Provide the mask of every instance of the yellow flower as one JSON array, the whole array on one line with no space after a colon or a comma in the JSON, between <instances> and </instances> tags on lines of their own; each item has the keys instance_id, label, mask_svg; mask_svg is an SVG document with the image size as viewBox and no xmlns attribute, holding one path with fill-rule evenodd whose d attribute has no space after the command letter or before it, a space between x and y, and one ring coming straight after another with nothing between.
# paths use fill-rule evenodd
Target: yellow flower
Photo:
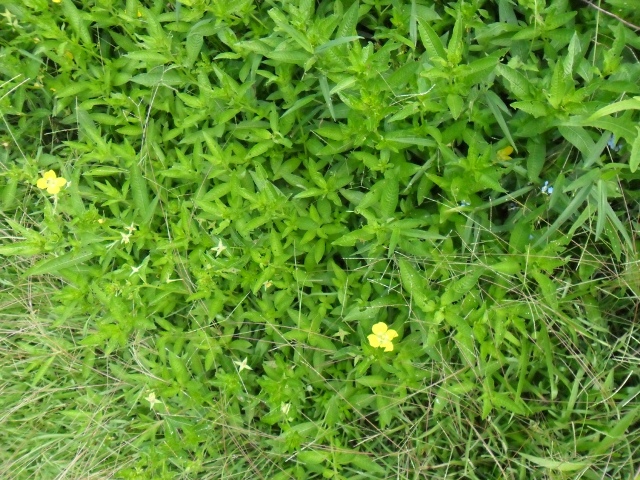
<instances>
[{"instance_id":1,"label":"yellow flower","mask_svg":"<svg viewBox=\"0 0 640 480\"><path fill-rule=\"evenodd\" d=\"M52 0L52 2L57 4L61 3L61 0Z\"/></svg>"},{"instance_id":2,"label":"yellow flower","mask_svg":"<svg viewBox=\"0 0 640 480\"><path fill-rule=\"evenodd\" d=\"M42 178L38 179L36 186L41 189L46 189L48 193L53 195L58 194L62 186L66 185L67 181L64 177L57 177L56 173L52 169L43 174Z\"/></svg>"},{"instance_id":3,"label":"yellow flower","mask_svg":"<svg viewBox=\"0 0 640 480\"><path fill-rule=\"evenodd\" d=\"M398 337L398 333L394 330L389 328L384 322L380 322L372 326L372 334L368 335L368 339L371 346L375 348L384 348L385 352L393 351L394 347L392 341L394 338Z\"/></svg>"},{"instance_id":4,"label":"yellow flower","mask_svg":"<svg viewBox=\"0 0 640 480\"><path fill-rule=\"evenodd\" d=\"M499 160L504 161L511 160L510 154L511 155L512 154L514 150L512 146L508 146L506 147L501 149L497 151L497 156Z\"/></svg>"}]
</instances>

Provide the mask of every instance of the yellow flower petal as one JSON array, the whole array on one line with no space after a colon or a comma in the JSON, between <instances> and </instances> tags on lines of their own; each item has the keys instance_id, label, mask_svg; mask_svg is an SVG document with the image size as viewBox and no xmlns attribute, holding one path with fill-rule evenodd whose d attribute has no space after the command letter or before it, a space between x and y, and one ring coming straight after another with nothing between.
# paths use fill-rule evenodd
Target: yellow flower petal
<instances>
[{"instance_id":1,"label":"yellow flower petal","mask_svg":"<svg viewBox=\"0 0 640 480\"><path fill-rule=\"evenodd\" d=\"M367 338L368 338L370 345L375 348L380 347L380 342L378 336L373 334L369 334Z\"/></svg>"},{"instance_id":2,"label":"yellow flower petal","mask_svg":"<svg viewBox=\"0 0 640 480\"><path fill-rule=\"evenodd\" d=\"M47 180L43 178L41 178L37 180L37 187L41 189L46 189L48 185L47 184Z\"/></svg>"},{"instance_id":3,"label":"yellow flower petal","mask_svg":"<svg viewBox=\"0 0 640 480\"><path fill-rule=\"evenodd\" d=\"M382 335L387 331L388 327L384 322L380 322L372 326L372 332L377 335Z\"/></svg>"},{"instance_id":4,"label":"yellow flower petal","mask_svg":"<svg viewBox=\"0 0 640 480\"><path fill-rule=\"evenodd\" d=\"M52 184L53 182L56 186L61 187L66 185L67 181L66 179L62 177L59 177L54 180L53 180Z\"/></svg>"},{"instance_id":5,"label":"yellow flower petal","mask_svg":"<svg viewBox=\"0 0 640 480\"><path fill-rule=\"evenodd\" d=\"M387 352L393 351L394 348L393 343L391 343L390 341L380 345L380 347L384 347L384 351Z\"/></svg>"},{"instance_id":6,"label":"yellow flower petal","mask_svg":"<svg viewBox=\"0 0 640 480\"><path fill-rule=\"evenodd\" d=\"M56 171L50 170L44 173L42 178L46 180L55 179L57 176L55 172Z\"/></svg>"},{"instance_id":7,"label":"yellow flower petal","mask_svg":"<svg viewBox=\"0 0 640 480\"><path fill-rule=\"evenodd\" d=\"M506 147L497 151L497 155L499 159L504 161L509 160L511 160L510 154L514 151L513 147L509 146Z\"/></svg>"},{"instance_id":8,"label":"yellow flower petal","mask_svg":"<svg viewBox=\"0 0 640 480\"><path fill-rule=\"evenodd\" d=\"M60 192L60 188L59 186L51 185L47 188L47 192L50 194L54 195Z\"/></svg>"},{"instance_id":9,"label":"yellow flower petal","mask_svg":"<svg viewBox=\"0 0 640 480\"><path fill-rule=\"evenodd\" d=\"M398 337L398 333L394 330L393 329L389 329L388 331L387 329L386 335L389 340L393 340L394 338Z\"/></svg>"}]
</instances>

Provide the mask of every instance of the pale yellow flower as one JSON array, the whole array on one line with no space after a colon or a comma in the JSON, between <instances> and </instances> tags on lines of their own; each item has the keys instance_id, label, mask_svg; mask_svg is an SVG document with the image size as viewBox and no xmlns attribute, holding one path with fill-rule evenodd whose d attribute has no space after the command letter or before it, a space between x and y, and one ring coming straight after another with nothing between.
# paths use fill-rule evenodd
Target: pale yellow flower
<instances>
[{"instance_id":1,"label":"pale yellow flower","mask_svg":"<svg viewBox=\"0 0 640 480\"><path fill-rule=\"evenodd\" d=\"M61 0L52 0L52 2L57 4L61 3Z\"/></svg>"},{"instance_id":2,"label":"pale yellow flower","mask_svg":"<svg viewBox=\"0 0 640 480\"><path fill-rule=\"evenodd\" d=\"M46 189L48 193L54 195L60 192L61 187L65 186L67 182L66 178L61 177L57 177L56 173L52 169L43 174L42 178L38 179L36 186L41 189Z\"/></svg>"},{"instance_id":3,"label":"pale yellow flower","mask_svg":"<svg viewBox=\"0 0 640 480\"><path fill-rule=\"evenodd\" d=\"M398 337L398 334L394 329L389 329L385 322L380 322L372 326L372 333L367 337L371 346L375 348L384 348L385 352L393 351L394 347L392 341L394 338Z\"/></svg>"}]
</instances>

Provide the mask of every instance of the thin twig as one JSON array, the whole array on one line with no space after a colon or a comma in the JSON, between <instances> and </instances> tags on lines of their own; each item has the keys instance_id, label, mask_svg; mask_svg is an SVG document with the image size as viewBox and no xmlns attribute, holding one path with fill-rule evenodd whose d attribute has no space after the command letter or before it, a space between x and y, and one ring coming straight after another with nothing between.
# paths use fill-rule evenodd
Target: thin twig
<instances>
[{"instance_id":1,"label":"thin twig","mask_svg":"<svg viewBox=\"0 0 640 480\"><path fill-rule=\"evenodd\" d=\"M636 31L640 31L640 26L635 25L608 11L592 3L588 0L582 0L583 2L601 12L614 18L630 28Z\"/></svg>"}]
</instances>

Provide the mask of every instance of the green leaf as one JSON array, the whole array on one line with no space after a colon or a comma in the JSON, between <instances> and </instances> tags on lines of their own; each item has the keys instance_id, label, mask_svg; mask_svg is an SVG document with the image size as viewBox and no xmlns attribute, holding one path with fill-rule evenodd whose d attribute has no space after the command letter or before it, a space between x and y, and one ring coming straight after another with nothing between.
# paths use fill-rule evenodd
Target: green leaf
<instances>
[{"instance_id":1,"label":"green leaf","mask_svg":"<svg viewBox=\"0 0 640 480\"><path fill-rule=\"evenodd\" d=\"M86 24L82 19L80 12L73 2L72 0L63 0L62 7L64 14L72 28L82 40L86 48L94 48L94 43L92 37Z\"/></svg>"},{"instance_id":2,"label":"green leaf","mask_svg":"<svg viewBox=\"0 0 640 480\"><path fill-rule=\"evenodd\" d=\"M541 467L551 470L556 470L562 472L570 472L583 469L588 468L591 464L584 462L558 461L530 455L523 453L518 454L525 459Z\"/></svg>"},{"instance_id":3,"label":"green leaf","mask_svg":"<svg viewBox=\"0 0 640 480\"><path fill-rule=\"evenodd\" d=\"M189 372L183 361L180 357L170 350L166 353L168 353L169 364L171 368L171 372L179 384L183 386L187 384L191 377Z\"/></svg>"},{"instance_id":4,"label":"green leaf","mask_svg":"<svg viewBox=\"0 0 640 480\"><path fill-rule=\"evenodd\" d=\"M339 246L354 246L358 242L365 242L373 238L375 234L369 226L350 232L340 237L332 242L332 245Z\"/></svg>"},{"instance_id":5,"label":"green leaf","mask_svg":"<svg viewBox=\"0 0 640 480\"><path fill-rule=\"evenodd\" d=\"M333 120L335 121L336 117L330 92L326 76L322 75L319 78L319 84L326 103L329 111Z\"/></svg>"},{"instance_id":6,"label":"green leaf","mask_svg":"<svg viewBox=\"0 0 640 480\"><path fill-rule=\"evenodd\" d=\"M190 68L194 64L198 57L200 53L202 47L204 43L204 39L202 35L198 35L190 34L187 38L185 47L187 52L187 56L183 66Z\"/></svg>"},{"instance_id":7,"label":"green leaf","mask_svg":"<svg viewBox=\"0 0 640 480\"><path fill-rule=\"evenodd\" d=\"M322 452L314 450L306 450L298 453L297 455L297 459L304 464L317 465L321 464L326 461L329 457L329 452Z\"/></svg>"},{"instance_id":8,"label":"green leaf","mask_svg":"<svg viewBox=\"0 0 640 480\"><path fill-rule=\"evenodd\" d=\"M426 22L419 20L419 26L418 28L423 45L430 58L439 58L443 60L447 60L447 54L440 39L434 30Z\"/></svg>"},{"instance_id":9,"label":"green leaf","mask_svg":"<svg viewBox=\"0 0 640 480\"><path fill-rule=\"evenodd\" d=\"M24 276L29 276L45 274L54 274L64 269L70 268L77 265L85 263L96 255L91 251L86 250L79 252L71 252L52 258L43 259L24 273Z\"/></svg>"},{"instance_id":10,"label":"green leaf","mask_svg":"<svg viewBox=\"0 0 640 480\"><path fill-rule=\"evenodd\" d=\"M31 256L40 254L44 252L44 246L37 245L30 241L26 241L24 242L20 242L8 245L0 245L0 256Z\"/></svg>"},{"instance_id":11,"label":"green leaf","mask_svg":"<svg viewBox=\"0 0 640 480\"><path fill-rule=\"evenodd\" d=\"M527 173L530 181L537 181L542 170L543 170L546 160L546 143L540 139L532 138L527 141Z\"/></svg>"},{"instance_id":12,"label":"green leaf","mask_svg":"<svg viewBox=\"0 0 640 480\"><path fill-rule=\"evenodd\" d=\"M359 469L369 472L375 475L374 479L375 478L382 478L387 475L388 471L377 463L371 456L358 453L354 453L354 454L350 456L350 463Z\"/></svg>"},{"instance_id":13,"label":"green leaf","mask_svg":"<svg viewBox=\"0 0 640 480\"><path fill-rule=\"evenodd\" d=\"M131 81L142 85L150 87L162 85L177 85L182 84L184 80L177 70L173 69L164 70L166 69L155 68L152 72L139 74L130 79Z\"/></svg>"},{"instance_id":14,"label":"green leaf","mask_svg":"<svg viewBox=\"0 0 640 480\"><path fill-rule=\"evenodd\" d=\"M447 59L453 66L457 66L460 62L462 58L463 50L462 34L463 30L463 22L462 15L459 10L447 48Z\"/></svg>"},{"instance_id":15,"label":"green leaf","mask_svg":"<svg viewBox=\"0 0 640 480\"><path fill-rule=\"evenodd\" d=\"M427 284L426 280L411 263L404 259L399 259L398 263L400 268L402 287L408 291L410 295L421 297L425 297L426 296L425 292Z\"/></svg>"},{"instance_id":16,"label":"green leaf","mask_svg":"<svg viewBox=\"0 0 640 480\"><path fill-rule=\"evenodd\" d=\"M574 32L569 45L567 55L563 62L563 67L564 73L567 77L571 77L574 71L576 63L579 58L581 53L581 49L580 40L577 32Z\"/></svg>"},{"instance_id":17,"label":"green leaf","mask_svg":"<svg viewBox=\"0 0 640 480\"><path fill-rule=\"evenodd\" d=\"M293 27L294 26L289 25L287 19L281 11L275 8L271 8L268 12L269 15L274 21L279 28L288 34L290 38L294 40L297 44L312 55L314 52L314 48L304 34Z\"/></svg>"},{"instance_id":18,"label":"green leaf","mask_svg":"<svg viewBox=\"0 0 640 480\"><path fill-rule=\"evenodd\" d=\"M537 345L541 348L544 355L545 362L547 369L547 377L550 383L550 390L551 388L550 396L551 400L555 400L558 394L557 377L555 374L553 349L554 350L549 337L546 325L542 322L540 322L540 329L537 336Z\"/></svg>"},{"instance_id":19,"label":"green leaf","mask_svg":"<svg viewBox=\"0 0 640 480\"><path fill-rule=\"evenodd\" d=\"M530 91L532 90L532 86L526 77L519 72L505 65L497 64L496 70L507 82L507 87L513 94L516 99L521 100L530 100Z\"/></svg>"},{"instance_id":20,"label":"green leaf","mask_svg":"<svg viewBox=\"0 0 640 480\"><path fill-rule=\"evenodd\" d=\"M631 153L629 161L629 167L631 172L635 173L638 168L640 164L640 127L636 126L636 136L632 144L631 149Z\"/></svg>"},{"instance_id":21,"label":"green leaf","mask_svg":"<svg viewBox=\"0 0 640 480\"><path fill-rule=\"evenodd\" d=\"M640 109L640 96L614 103L600 109L591 115L587 120L589 121L597 119L602 117L608 115L622 111L632 109Z\"/></svg>"},{"instance_id":22,"label":"green leaf","mask_svg":"<svg viewBox=\"0 0 640 480\"><path fill-rule=\"evenodd\" d=\"M456 121L462 112L464 107L464 102L463 98L459 95L453 94L448 94L446 101L452 116Z\"/></svg>"},{"instance_id":23,"label":"green leaf","mask_svg":"<svg viewBox=\"0 0 640 480\"><path fill-rule=\"evenodd\" d=\"M536 118L544 117L548 114L548 110L547 106L543 103L538 101L517 101L511 103L511 107L518 109L522 111L531 115Z\"/></svg>"},{"instance_id":24,"label":"green leaf","mask_svg":"<svg viewBox=\"0 0 640 480\"><path fill-rule=\"evenodd\" d=\"M317 55L325 51L337 46L363 39L363 37L355 35L357 36L350 36L337 38L329 41L316 48L314 52Z\"/></svg>"},{"instance_id":25,"label":"green leaf","mask_svg":"<svg viewBox=\"0 0 640 480\"><path fill-rule=\"evenodd\" d=\"M558 230L558 229L565 221L576 213L581 205L582 205L589 195L593 187L592 185L587 185L576 194L571 201L554 222L536 242L533 246L536 247L540 245L544 242L554 233Z\"/></svg>"},{"instance_id":26,"label":"green leaf","mask_svg":"<svg viewBox=\"0 0 640 480\"><path fill-rule=\"evenodd\" d=\"M344 14L343 14L341 22L337 30L336 35L336 39L347 37L356 33L356 28L358 23L359 13L359 2L355 0L350 6Z\"/></svg>"},{"instance_id":27,"label":"green leaf","mask_svg":"<svg viewBox=\"0 0 640 480\"><path fill-rule=\"evenodd\" d=\"M149 213L151 204L147 188L147 183L136 160L134 160L130 168L130 185L133 202L134 205L142 217L147 217Z\"/></svg>"},{"instance_id":28,"label":"green leaf","mask_svg":"<svg viewBox=\"0 0 640 480\"><path fill-rule=\"evenodd\" d=\"M485 97L490 110L498 123L502 131L509 141L509 142L516 152L518 152L517 147L512 137L507 124L504 119L502 112L508 112L509 110L500 97L492 91L486 91Z\"/></svg>"},{"instance_id":29,"label":"green leaf","mask_svg":"<svg viewBox=\"0 0 640 480\"><path fill-rule=\"evenodd\" d=\"M310 54L297 50L274 50L266 54L267 57L280 62L292 64L303 65L309 60Z\"/></svg>"},{"instance_id":30,"label":"green leaf","mask_svg":"<svg viewBox=\"0 0 640 480\"><path fill-rule=\"evenodd\" d=\"M577 148L586 160L596 148L596 146L590 135L582 127L574 126L559 126L558 130L563 137Z\"/></svg>"},{"instance_id":31,"label":"green leaf","mask_svg":"<svg viewBox=\"0 0 640 480\"><path fill-rule=\"evenodd\" d=\"M626 430L634 424L640 416L640 407L636 407L625 415L624 417L615 422L612 428L607 432L605 432L605 438L591 451L591 455L602 455L614 445L620 441L627 438L625 434Z\"/></svg>"},{"instance_id":32,"label":"green leaf","mask_svg":"<svg viewBox=\"0 0 640 480\"><path fill-rule=\"evenodd\" d=\"M372 388L381 386L385 384L387 380L383 377L378 375L368 375L370 376L365 376L355 379L358 384L368 387Z\"/></svg>"},{"instance_id":33,"label":"green leaf","mask_svg":"<svg viewBox=\"0 0 640 480\"><path fill-rule=\"evenodd\" d=\"M391 177L386 179L380 200L380 214L379 218L384 221L390 218L393 218L399 199L399 181L395 178Z\"/></svg>"}]
</instances>

